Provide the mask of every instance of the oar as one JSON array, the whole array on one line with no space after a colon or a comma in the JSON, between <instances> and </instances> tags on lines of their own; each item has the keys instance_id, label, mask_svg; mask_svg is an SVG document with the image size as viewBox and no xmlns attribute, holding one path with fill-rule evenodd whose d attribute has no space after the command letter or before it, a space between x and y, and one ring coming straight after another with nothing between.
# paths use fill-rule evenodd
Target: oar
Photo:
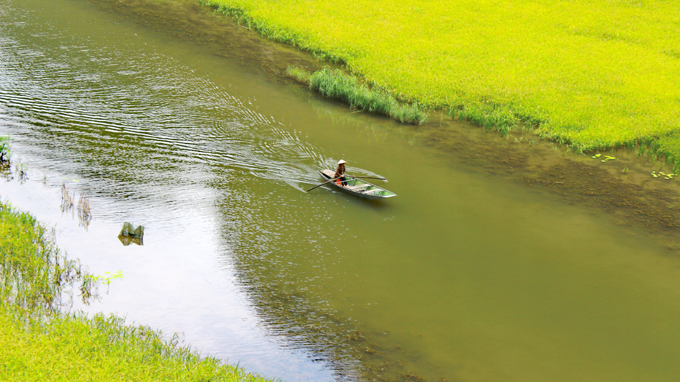
<instances>
[{"instance_id":1,"label":"oar","mask_svg":"<svg viewBox=\"0 0 680 382\"><path fill-rule=\"evenodd\" d=\"M336 180L340 178L338 177L339 178L334 178L327 181L314 187L313 187L306 191L307 192L308 192L319 187L328 183Z\"/></svg>"},{"instance_id":2,"label":"oar","mask_svg":"<svg viewBox=\"0 0 680 382\"><path fill-rule=\"evenodd\" d=\"M380 177L361 176L360 176L351 176L355 178L368 179L376 179L380 180L387 181L387 179Z\"/></svg>"}]
</instances>

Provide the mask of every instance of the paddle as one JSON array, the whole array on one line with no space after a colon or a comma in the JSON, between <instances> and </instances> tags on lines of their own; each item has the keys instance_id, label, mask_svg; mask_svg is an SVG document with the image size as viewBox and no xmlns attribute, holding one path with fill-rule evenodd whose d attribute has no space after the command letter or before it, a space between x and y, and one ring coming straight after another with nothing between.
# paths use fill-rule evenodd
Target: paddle
<instances>
[{"instance_id":1,"label":"paddle","mask_svg":"<svg viewBox=\"0 0 680 382\"><path fill-rule=\"evenodd\" d=\"M352 176L353 178L370 179L375 179L382 180L387 182L387 179L385 178L380 177L362 176Z\"/></svg>"},{"instance_id":2,"label":"paddle","mask_svg":"<svg viewBox=\"0 0 680 382\"><path fill-rule=\"evenodd\" d=\"M361 176L357 176L349 175L354 178L371 179L377 179L385 181L387 181L387 179L380 177ZM308 192L321 186L341 178L337 177L339 178L334 178L327 181L314 187L313 187L306 191L307 192Z\"/></svg>"},{"instance_id":3,"label":"paddle","mask_svg":"<svg viewBox=\"0 0 680 382\"><path fill-rule=\"evenodd\" d=\"M306 191L307 192L308 192L319 187L328 183L336 180L340 178L338 177L339 178L334 178L327 181L314 187L313 187Z\"/></svg>"}]
</instances>

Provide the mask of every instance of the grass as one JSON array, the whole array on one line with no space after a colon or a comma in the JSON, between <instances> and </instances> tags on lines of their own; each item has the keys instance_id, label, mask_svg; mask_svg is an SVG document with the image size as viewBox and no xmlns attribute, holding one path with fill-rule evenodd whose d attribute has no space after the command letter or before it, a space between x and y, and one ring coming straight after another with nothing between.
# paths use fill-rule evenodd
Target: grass
<instances>
[{"instance_id":1,"label":"grass","mask_svg":"<svg viewBox=\"0 0 680 382\"><path fill-rule=\"evenodd\" d=\"M69 260L57 250L51 241L49 233L35 221L31 215L13 211L7 204L0 204L0 230L3 234L0 238L0 302L13 306L26 311L53 311L59 309L60 305L62 292L72 290L84 274L78 262Z\"/></svg>"},{"instance_id":2,"label":"grass","mask_svg":"<svg viewBox=\"0 0 680 382\"><path fill-rule=\"evenodd\" d=\"M534 127L540 135L585 151L617 147L644 147L676 164L680 159L680 32L680 3L672 1L601 0L561 2L542 0L528 2L519 0L488 1L361 0L349 3L321 0L311 2L295 0L199 0L237 19L240 24L257 30L268 38L297 46L333 62L344 62L350 72L360 74L368 84L388 89L395 98L449 111L452 116L508 131L520 121Z\"/></svg>"},{"instance_id":3,"label":"grass","mask_svg":"<svg viewBox=\"0 0 680 382\"><path fill-rule=\"evenodd\" d=\"M26 319L7 305L1 305L0 311L0 375L4 380L21 381L239 381L265 381L234 366L224 365L214 358L203 358L189 348L180 346L175 341L165 341L159 333L146 327L125 325L120 317L98 315L93 318L63 314L51 316L49 320Z\"/></svg>"},{"instance_id":4,"label":"grass","mask_svg":"<svg viewBox=\"0 0 680 382\"><path fill-rule=\"evenodd\" d=\"M347 103L354 109L387 116L397 119L403 123L420 124L426 120L427 115L416 102L411 105L396 101L387 91L375 88L369 89L366 85L359 82L356 77L348 75L337 69L333 70L327 67L313 73L310 73L295 67L289 67L287 73L298 81L309 84L310 89L317 91L326 97L338 100Z\"/></svg>"},{"instance_id":5,"label":"grass","mask_svg":"<svg viewBox=\"0 0 680 382\"><path fill-rule=\"evenodd\" d=\"M223 364L213 357L202 357L188 346L181 346L176 335L167 341L160 332L145 326L126 325L123 319L112 315L106 316L100 314L90 318L78 313L66 314L61 311L63 297L79 288L82 296L91 297L94 278L84 272L77 261L68 260L54 245L48 232L28 214L15 211L6 204L0 204L0 230L4 233L0 237L0 350L0 379L11 381L241 381L263 382L267 380L237 367Z\"/></svg>"}]
</instances>

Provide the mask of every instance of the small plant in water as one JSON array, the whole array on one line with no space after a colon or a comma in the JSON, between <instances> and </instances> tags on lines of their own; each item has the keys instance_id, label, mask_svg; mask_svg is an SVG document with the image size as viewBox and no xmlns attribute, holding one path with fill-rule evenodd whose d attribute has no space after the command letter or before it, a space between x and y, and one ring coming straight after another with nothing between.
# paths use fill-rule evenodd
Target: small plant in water
<instances>
[{"instance_id":1,"label":"small plant in water","mask_svg":"<svg viewBox=\"0 0 680 382\"><path fill-rule=\"evenodd\" d=\"M74 202L73 200L75 196L75 193L71 194L66 187L65 183L63 183L61 189L61 208L62 212L65 212L71 210L73 206Z\"/></svg>"},{"instance_id":2,"label":"small plant in water","mask_svg":"<svg viewBox=\"0 0 680 382\"><path fill-rule=\"evenodd\" d=\"M107 295L108 293L108 287L113 279L122 279L123 277L122 270L120 270L115 273L111 274L111 272L105 272L105 275L102 276L86 275L84 279L84 284L92 285L98 281L100 281L107 286Z\"/></svg>"},{"instance_id":3,"label":"small plant in water","mask_svg":"<svg viewBox=\"0 0 680 382\"><path fill-rule=\"evenodd\" d=\"M120 278L121 279L123 278L122 271L123 270L120 270L115 273L111 275L111 272L105 272L105 276L97 276L98 279L103 281L101 282L106 285L110 284L112 280Z\"/></svg>"},{"instance_id":4,"label":"small plant in water","mask_svg":"<svg viewBox=\"0 0 680 382\"><path fill-rule=\"evenodd\" d=\"M90 221L92 220L92 216L89 203L89 198L81 195L79 199L77 208L79 220L79 224L87 230L89 226Z\"/></svg>"},{"instance_id":5,"label":"small plant in water","mask_svg":"<svg viewBox=\"0 0 680 382\"><path fill-rule=\"evenodd\" d=\"M27 174L27 166L21 163L20 163L15 166L15 171L19 178L19 183L23 183L28 179Z\"/></svg>"},{"instance_id":6,"label":"small plant in water","mask_svg":"<svg viewBox=\"0 0 680 382\"><path fill-rule=\"evenodd\" d=\"M677 174L672 174L674 173L667 174L661 171L657 172L656 171L652 171L651 175L655 178L662 177L667 180L670 180L674 178Z\"/></svg>"},{"instance_id":7,"label":"small plant in water","mask_svg":"<svg viewBox=\"0 0 680 382\"><path fill-rule=\"evenodd\" d=\"M0 165L4 165L5 166L9 165L10 161L10 151L9 136L0 136Z\"/></svg>"},{"instance_id":8,"label":"small plant in water","mask_svg":"<svg viewBox=\"0 0 680 382\"><path fill-rule=\"evenodd\" d=\"M605 155L604 158L606 159L602 159L601 162L603 162L603 163L611 160L615 160L616 158L612 156ZM598 159L602 157L602 154L599 154L599 153L595 155L590 158L597 159Z\"/></svg>"}]
</instances>

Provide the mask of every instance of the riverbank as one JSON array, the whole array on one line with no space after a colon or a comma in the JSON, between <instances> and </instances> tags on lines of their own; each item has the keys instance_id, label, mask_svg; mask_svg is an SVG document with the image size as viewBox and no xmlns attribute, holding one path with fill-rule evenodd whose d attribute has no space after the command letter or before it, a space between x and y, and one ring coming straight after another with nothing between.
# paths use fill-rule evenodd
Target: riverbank
<instances>
[{"instance_id":1,"label":"riverbank","mask_svg":"<svg viewBox=\"0 0 680 382\"><path fill-rule=\"evenodd\" d=\"M223 364L215 358L202 356L189 346L182 346L175 335L169 341L160 332L144 326L125 325L124 319L111 315L98 314L90 319L79 313L63 313L63 301L74 297L76 289L80 296L92 294L96 286L77 261L67 259L49 239L50 235L30 214L13 210L9 205L2 203L0 207L0 228L4 234L0 238L0 346L0 372L5 380L28 381L93 381L97 380L174 381L242 381L263 382L268 381L237 367Z\"/></svg>"},{"instance_id":2,"label":"riverbank","mask_svg":"<svg viewBox=\"0 0 680 382\"><path fill-rule=\"evenodd\" d=\"M451 115L505 131L512 130L520 121L534 128L541 137L565 144L580 152L625 147L664 157L677 168L680 160L680 110L677 103L680 98L680 54L677 50L680 38L672 29L680 13L677 4L665 3L635 4L600 1L586 4L570 3L477 2L472 6L466 3L424 3L417 1L378 3L364 1L348 5L325 1L311 3L290 1L264 3L252 0L202 0L201 2L237 19L242 26L254 29L270 39L294 45L332 62L340 62L371 84L389 89L400 99L443 110Z\"/></svg>"}]
</instances>

